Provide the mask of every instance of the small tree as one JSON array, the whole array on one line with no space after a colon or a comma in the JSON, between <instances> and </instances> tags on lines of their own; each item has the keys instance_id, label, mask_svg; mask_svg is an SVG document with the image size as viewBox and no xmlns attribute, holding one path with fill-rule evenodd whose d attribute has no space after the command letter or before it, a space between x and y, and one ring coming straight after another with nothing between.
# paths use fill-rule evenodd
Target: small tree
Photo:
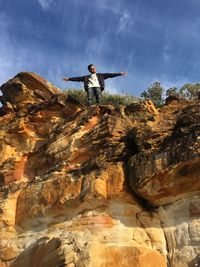
<instances>
[{"instance_id":1,"label":"small tree","mask_svg":"<svg viewBox=\"0 0 200 267\"><path fill-rule=\"evenodd\" d=\"M151 99L157 107L159 107L163 105L163 100L162 95L164 91L164 88L162 87L160 82L155 82L146 90L148 91L144 91L141 93L141 97L144 97L146 99Z\"/></svg>"},{"instance_id":2,"label":"small tree","mask_svg":"<svg viewBox=\"0 0 200 267\"><path fill-rule=\"evenodd\" d=\"M178 96L179 92L178 94L178 88L176 87L172 87L166 90L166 95L167 97L172 96Z\"/></svg>"},{"instance_id":3,"label":"small tree","mask_svg":"<svg viewBox=\"0 0 200 267\"><path fill-rule=\"evenodd\" d=\"M200 83L192 84L186 83L188 84L183 85L180 89L180 93L183 98L188 99L194 99L198 98L198 97L200 90Z\"/></svg>"}]
</instances>

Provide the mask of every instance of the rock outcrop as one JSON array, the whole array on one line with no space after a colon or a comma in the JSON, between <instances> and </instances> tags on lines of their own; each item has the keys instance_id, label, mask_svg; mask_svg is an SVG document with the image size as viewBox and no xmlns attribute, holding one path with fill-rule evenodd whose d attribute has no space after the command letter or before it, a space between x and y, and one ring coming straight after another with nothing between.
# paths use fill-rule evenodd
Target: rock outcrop
<instances>
[{"instance_id":1,"label":"rock outcrop","mask_svg":"<svg viewBox=\"0 0 200 267\"><path fill-rule=\"evenodd\" d=\"M42 78L33 73L21 73L1 86L0 128L0 267L81 266L165 267L192 267L200 265L200 178L200 147L199 143L200 119L200 104L198 100L192 102L175 99L170 101L158 111L150 101L116 108L110 105L85 107Z\"/></svg>"}]
</instances>

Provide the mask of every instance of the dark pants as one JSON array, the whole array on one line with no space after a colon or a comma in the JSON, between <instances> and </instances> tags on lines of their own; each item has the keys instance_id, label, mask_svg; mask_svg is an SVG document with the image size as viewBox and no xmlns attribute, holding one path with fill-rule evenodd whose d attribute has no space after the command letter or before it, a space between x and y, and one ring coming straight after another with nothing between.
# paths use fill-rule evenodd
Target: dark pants
<instances>
[{"instance_id":1,"label":"dark pants","mask_svg":"<svg viewBox=\"0 0 200 267\"><path fill-rule=\"evenodd\" d=\"M100 103L101 99L101 97L102 93L100 88L98 87L90 87L92 88L88 88L87 94L88 98L88 103L90 106L93 102L93 101L94 95L96 99L96 103Z\"/></svg>"}]
</instances>

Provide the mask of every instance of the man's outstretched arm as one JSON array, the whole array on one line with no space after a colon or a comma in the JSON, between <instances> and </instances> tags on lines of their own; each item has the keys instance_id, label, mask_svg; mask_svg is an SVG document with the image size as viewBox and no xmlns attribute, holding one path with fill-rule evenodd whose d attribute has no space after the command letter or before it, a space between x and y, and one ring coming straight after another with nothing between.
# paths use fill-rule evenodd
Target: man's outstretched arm
<instances>
[{"instance_id":1,"label":"man's outstretched arm","mask_svg":"<svg viewBox=\"0 0 200 267\"><path fill-rule=\"evenodd\" d=\"M127 72L121 72L117 73L102 73L102 74L104 78L104 79L117 77L118 76L123 76L127 75Z\"/></svg>"},{"instance_id":2,"label":"man's outstretched arm","mask_svg":"<svg viewBox=\"0 0 200 267\"><path fill-rule=\"evenodd\" d=\"M84 82L84 76L79 76L81 77L64 77L63 80L66 81L73 81L80 82Z\"/></svg>"}]
</instances>

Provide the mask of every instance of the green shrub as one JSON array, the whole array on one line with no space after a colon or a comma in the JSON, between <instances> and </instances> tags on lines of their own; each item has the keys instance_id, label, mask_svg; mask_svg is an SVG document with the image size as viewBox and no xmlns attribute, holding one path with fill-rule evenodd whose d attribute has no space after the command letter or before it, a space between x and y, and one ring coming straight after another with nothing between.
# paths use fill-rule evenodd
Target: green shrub
<instances>
[{"instance_id":1,"label":"green shrub","mask_svg":"<svg viewBox=\"0 0 200 267\"><path fill-rule=\"evenodd\" d=\"M82 104L86 105L87 103L87 96L85 91L83 90L85 89L73 89L69 88L71 89L67 89L63 92L68 95L69 95L78 101Z\"/></svg>"},{"instance_id":2,"label":"green shrub","mask_svg":"<svg viewBox=\"0 0 200 267\"><path fill-rule=\"evenodd\" d=\"M103 92L101 100L101 104L106 105L110 104L116 107L116 106L123 105L128 105L132 103L138 102L140 99L136 97L129 94L120 95L108 93L109 92ZM78 101L82 104L87 105L87 94L84 89L66 89L64 92L72 97ZM94 102L95 104L95 99Z\"/></svg>"},{"instance_id":3,"label":"green shrub","mask_svg":"<svg viewBox=\"0 0 200 267\"><path fill-rule=\"evenodd\" d=\"M164 102L163 97L164 88L162 87L160 82L155 82L150 86L149 86L147 90L146 90L141 93L141 97L142 97L146 100L151 99L157 107L161 107L162 106Z\"/></svg>"}]
</instances>

